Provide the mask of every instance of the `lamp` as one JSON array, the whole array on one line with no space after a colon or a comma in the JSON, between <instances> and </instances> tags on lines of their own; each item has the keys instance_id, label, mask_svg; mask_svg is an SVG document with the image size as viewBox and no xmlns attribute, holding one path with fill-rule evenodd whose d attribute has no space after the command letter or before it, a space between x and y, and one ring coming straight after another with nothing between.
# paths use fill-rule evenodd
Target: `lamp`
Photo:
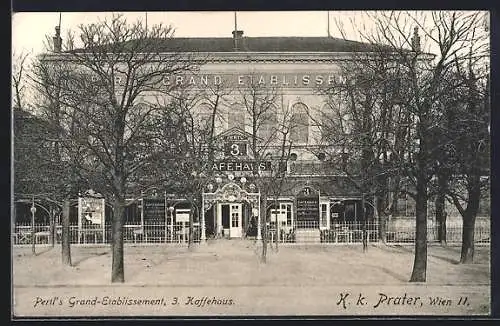
<instances>
[{"instance_id":1,"label":"lamp","mask_svg":"<svg viewBox=\"0 0 500 326\"><path fill-rule=\"evenodd\" d=\"M219 176L218 175L215 179L216 183L218 184L222 183L222 178Z\"/></svg>"},{"instance_id":2,"label":"lamp","mask_svg":"<svg viewBox=\"0 0 500 326\"><path fill-rule=\"evenodd\" d=\"M243 185L244 184L247 182L247 179L244 177L241 177L240 181Z\"/></svg>"},{"instance_id":3,"label":"lamp","mask_svg":"<svg viewBox=\"0 0 500 326\"><path fill-rule=\"evenodd\" d=\"M234 180L234 175L233 174L229 174L228 177L229 180L232 181Z\"/></svg>"}]
</instances>

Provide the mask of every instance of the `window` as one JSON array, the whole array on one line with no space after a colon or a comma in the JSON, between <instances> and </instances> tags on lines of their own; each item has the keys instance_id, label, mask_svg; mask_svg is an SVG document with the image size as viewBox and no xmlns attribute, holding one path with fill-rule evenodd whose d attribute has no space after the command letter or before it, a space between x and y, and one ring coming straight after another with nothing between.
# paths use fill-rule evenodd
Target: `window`
<instances>
[{"instance_id":1,"label":"window","mask_svg":"<svg viewBox=\"0 0 500 326\"><path fill-rule=\"evenodd\" d=\"M292 122L291 131L291 140L295 143L305 144L308 143L309 137L309 118L308 109L306 105L302 103L297 103L292 106L292 113L291 124Z\"/></svg>"},{"instance_id":2,"label":"window","mask_svg":"<svg viewBox=\"0 0 500 326\"><path fill-rule=\"evenodd\" d=\"M231 227L239 227L239 212L240 206L238 205L232 205L231 208Z\"/></svg>"},{"instance_id":3,"label":"window","mask_svg":"<svg viewBox=\"0 0 500 326\"><path fill-rule=\"evenodd\" d=\"M211 127L212 117L213 112L211 107L207 104L202 104L198 109L198 111L195 117L196 120L200 129L209 131Z\"/></svg>"},{"instance_id":4,"label":"window","mask_svg":"<svg viewBox=\"0 0 500 326\"><path fill-rule=\"evenodd\" d=\"M292 203L280 203L280 209L286 216L286 226L289 227L293 227L293 222L292 207Z\"/></svg>"},{"instance_id":5,"label":"window","mask_svg":"<svg viewBox=\"0 0 500 326\"><path fill-rule=\"evenodd\" d=\"M245 130L246 122L246 113L244 109L240 108L236 105L233 105L235 106L229 108L227 114L228 129L235 128L235 127L240 129L244 131Z\"/></svg>"},{"instance_id":6,"label":"window","mask_svg":"<svg viewBox=\"0 0 500 326\"><path fill-rule=\"evenodd\" d=\"M277 126L277 110L275 106L271 106L263 113L259 127L258 133L258 137L262 138L263 141L266 142L274 136Z\"/></svg>"}]
</instances>

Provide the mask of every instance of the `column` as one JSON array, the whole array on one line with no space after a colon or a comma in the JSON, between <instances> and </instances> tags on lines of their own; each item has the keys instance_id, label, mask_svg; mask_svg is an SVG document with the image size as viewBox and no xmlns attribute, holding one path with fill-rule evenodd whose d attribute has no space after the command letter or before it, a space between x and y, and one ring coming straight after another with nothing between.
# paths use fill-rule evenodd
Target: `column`
<instances>
[{"instance_id":1,"label":"column","mask_svg":"<svg viewBox=\"0 0 500 326\"><path fill-rule=\"evenodd\" d=\"M220 202L213 205L216 205L217 209L216 213L217 215L217 237L218 239L221 235L222 231L222 211Z\"/></svg>"},{"instance_id":2,"label":"column","mask_svg":"<svg viewBox=\"0 0 500 326\"><path fill-rule=\"evenodd\" d=\"M206 239L205 220L205 201L204 196L202 196L202 200L201 215L201 219L200 223L201 229L201 235L200 244L206 244Z\"/></svg>"},{"instance_id":3,"label":"column","mask_svg":"<svg viewBox=\"0 0 500 326\"><path fill-rule=\"evenodd\" d=\"M257 230L257 240L261 240L262 239L261 230L261 217L260 202L260 198L258 198L258 213Z\"/></svg>"}]
</instances>

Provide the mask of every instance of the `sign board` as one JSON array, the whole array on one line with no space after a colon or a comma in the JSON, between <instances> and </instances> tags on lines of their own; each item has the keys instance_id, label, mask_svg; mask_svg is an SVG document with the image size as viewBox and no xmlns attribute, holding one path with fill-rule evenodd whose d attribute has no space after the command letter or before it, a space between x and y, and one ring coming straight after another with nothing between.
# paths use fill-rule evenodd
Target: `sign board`
<instances>
[{"instance_id":1,"label":"sign board","mask_svg":"<svg viewBox=\"0 0 500 326\"><path fill-rule=\"evenodd\" d=\"M178 222L189 222L190 210L191 209L176 209L175 214L175 221Z\"/></svg>"},{"instance_id":2,"label":"sign board","mask_svg":"<svg viewBox=\"0 0 500 326\"><path fill-rule=\"evenodd\" d=\"M166 211L165 198L143 198L143 217L144 221L153 222L151 221L160 222L165 222Z\"/></svg>"},{"instance_id":3,"label":"sign board","mask_svg":"<svg viewBox=\"0 0 500 326\"><path fill-rule=\"evenodd\" d=\"M85 243L87 234L92 234L94 237L94 241L97 241L95 237L97 233L102 233L102 242L105 243L105 199L101 198L89 197L78 197L78 243L81 243L82 239Z\"/></svg>"},{"instance_id":4,"label":"sign board","mask_svg":"<svg viewBox=\"0 0 500 326\"><path fill-rule=\"evenodd\" d=\"M173 85L200 88L205 88L224 84L229 85L234 85L238 87L247 87L252 85L276 87L295 88L311 88L325 86L329 87L345 84L345 78L341 75L334 71L326 71L323 73L315 73L275 72L277 73L263 71L250 74L236 74L232 73L220 74L184 74L157 76L153 82L157 88L168 87ZM117 73L115 77L115 83L116 87L123 87L127 79L125 75ZM91 77L93 81L98 81L98 77L94 73Z\"/></svg>"},{"instance_id":5,"label":"sign board","mask_svg":"<svg viewBox=\"0 0 500 326\"><path fill-rule=\"evenodd\" d=\"M79 200L79 208L78 206L80 224L85 225L102 225L105 221L105 202L103 198L80 197Z\"/></svg>"},{"instance_id":6,"label":"sign board","mask_svg":"<svg viewBox=\"0 0 500 326\"><path fill-rule=\"evenodd\" d=\"M234 133L224 136L224 140L227 142L236 142L241 141L245 142L248 141L248 135L243 134L235 132Z\"/></svg>"},{"instance_id":7,"label":"sign board","mask_svg":"<svg viewBox=\"0 0 500 326\"><path fill-rule=\"evenodd\" d=\"M215 162L212 166L212 171L244 171L242 172L249 171L253 171L257 170L264 171L271 171L272 167L271 161L262 161L258 164L254 161L250 161L219 161Z\"/></svg>"},{"instance_id":8,"label":"sign board","mask_svg":"<svg viewBox=\"0 0 500 326\"><path fill-rule=\"evenodd\" d=\"M231 142L227 142L225 145L225 156L228 157L234 157L247 156L248 154L248 147L246 142L240 141L233 141Z\"/></svg>"},{"instance_id":9,"label":"sign board","mask_svg":"<svg viewBox=\"0 0 500 326\"><path fill-rule=\"evenodd\" d=\"M303 227L310 223L310 227L316 224L314 223L319 223L319 193L310 187L306 187L296 196L297 210L296 218L298 227L303 226Z\"/></svg>"}]
</instances>

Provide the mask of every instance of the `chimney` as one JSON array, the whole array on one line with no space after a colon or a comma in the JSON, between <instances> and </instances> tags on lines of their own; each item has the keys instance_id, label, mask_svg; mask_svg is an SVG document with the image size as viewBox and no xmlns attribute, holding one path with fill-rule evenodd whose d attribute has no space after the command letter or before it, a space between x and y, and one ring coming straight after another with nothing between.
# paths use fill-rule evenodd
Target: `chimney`
<instances>
[{"instance_id":1,"label":"chimney","mask_svg":"<svg viewBox=\"0 0 500 326\"><path fill-rule=\"evenodd\" d=\"M414 29L414 33L412 39L411 37L412 49L415 52L420 52L421 50L420 38L418 34L418 27L415 27Z\"/></svg>"},{"instance_id":2,"label":"chimney","mask_svg":"<svg viewBox=\"0 0 500 326\"><path fill-rule=\"evenodd\" d=\"M55 34L53 38L53 51L57 53L61 52L62 48L62 39L60 35L60 26L56 26L55 29Z\"/></svg>"},{"instance_id":3,"label":"chimney","mask_svg":"<svg viewBox=\"0 0 500 326\"><path fill-rule=\"evenodd\" d=\"M243 31L241 30L236 30L232 32L233 38L233 49L234 51L238 51L241 50L243 41Z\"/></svg>"}]
</instances>

